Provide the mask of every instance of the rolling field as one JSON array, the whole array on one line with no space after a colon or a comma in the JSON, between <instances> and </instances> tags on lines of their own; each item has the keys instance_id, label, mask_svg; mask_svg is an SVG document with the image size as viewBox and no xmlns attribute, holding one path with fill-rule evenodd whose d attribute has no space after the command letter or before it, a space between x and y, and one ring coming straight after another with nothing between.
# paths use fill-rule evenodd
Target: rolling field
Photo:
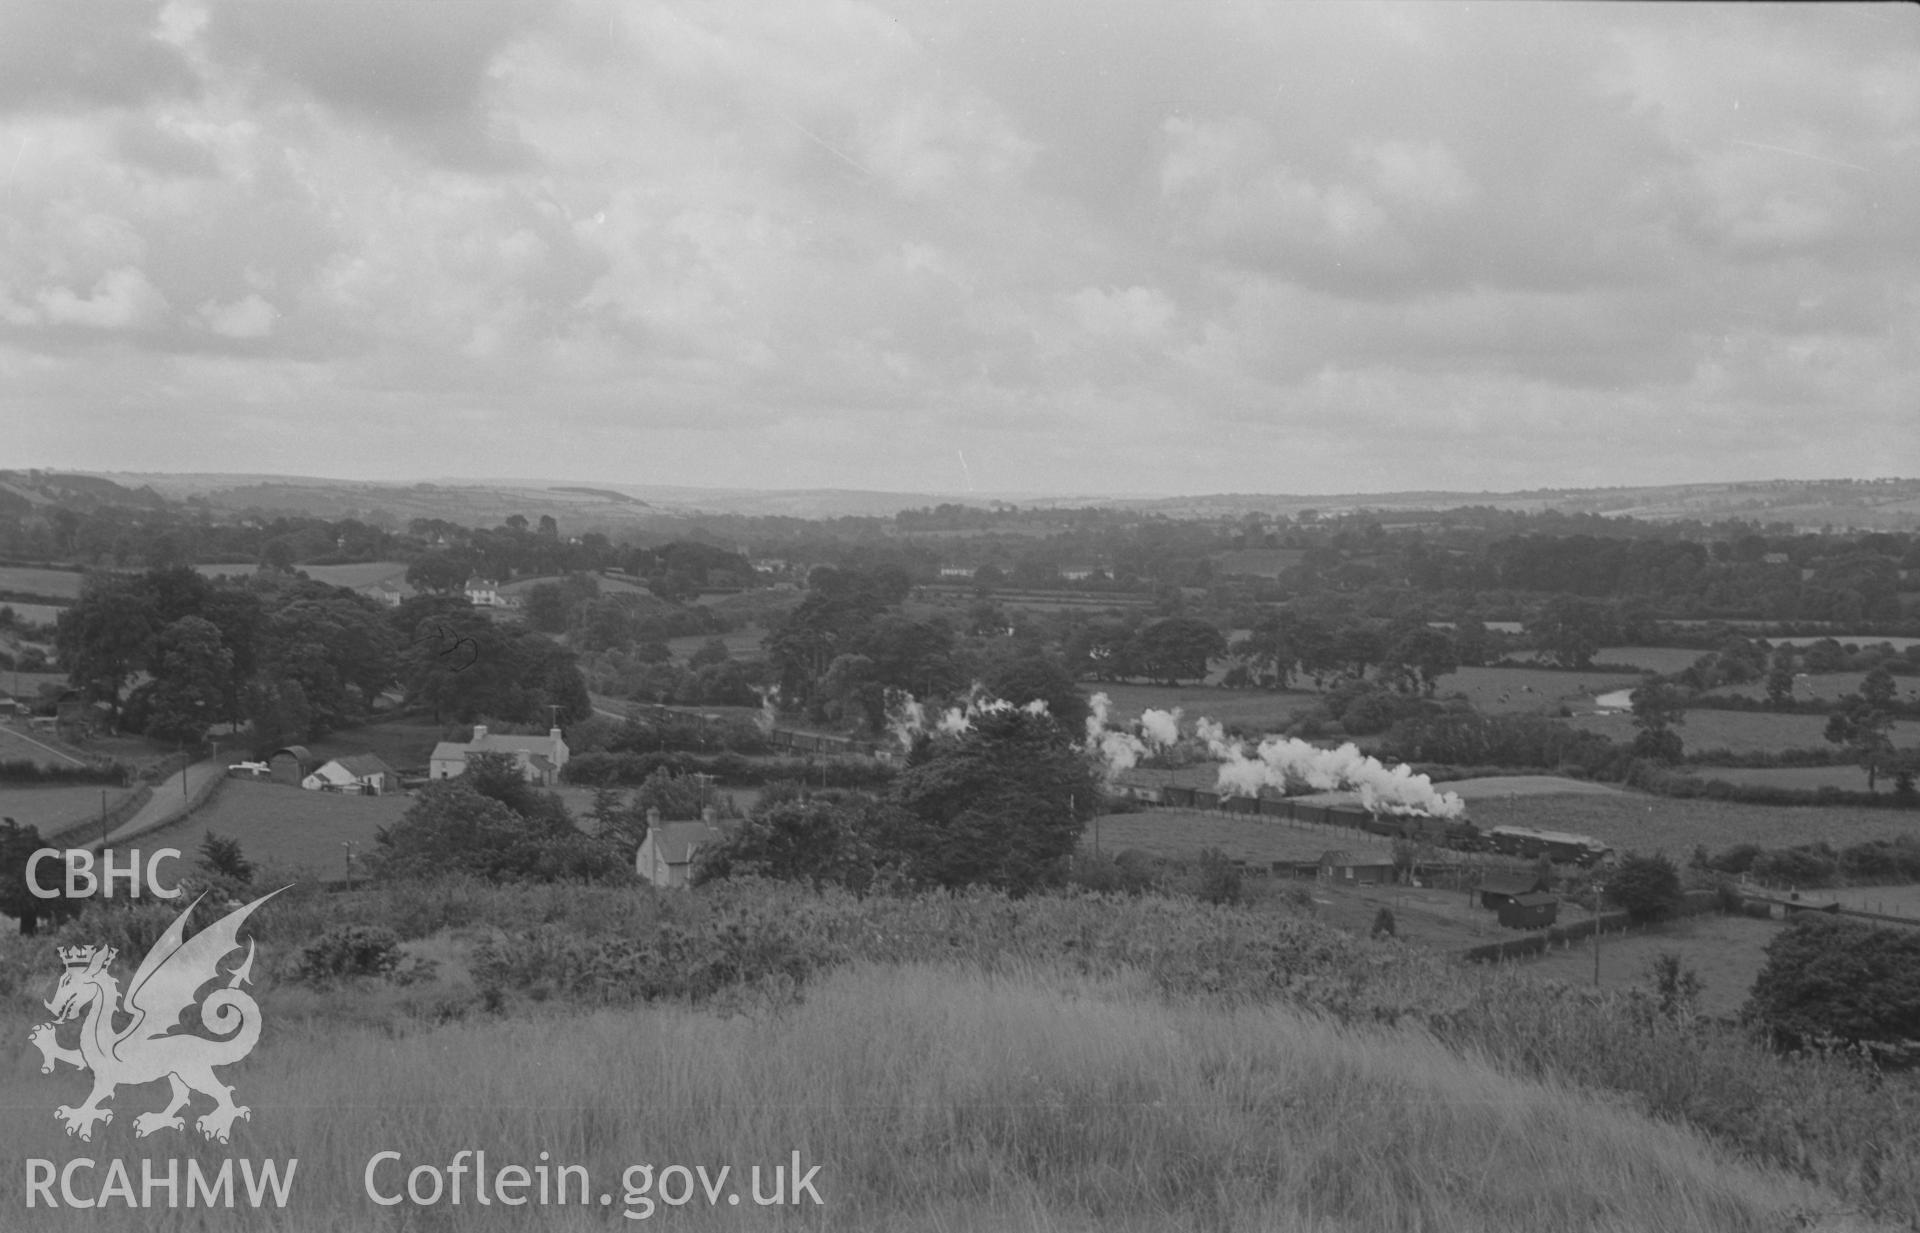
<instances>
[{"instance_id":1,"label":"rolling field","mask_svg":"<svg viewBox=\"0 0 1920 1233\"><path fill-rule=\"evenodd\" d=\"M1655 929L1604 935L1600 941L1600 984L1607 989L1651 986L1647 967L1660 952L1675 952L1703 981L1700 1002L1701 1012L1725 1017L1737 1013L1765 962L1765 948L1779 932L1777 923L1741 916L1708 915L1670 922ZM1593 980L1592 941L1578 941L1564 948L1552 948L1541 957L1514 962L1513 970L1524 975L1590 986Z\"/></svg>"},{"instance_id":2,"label":"rolling field","mask_svg":"<svg viewBox=\"0 0 1920 1233\"><path fill-rule=\"evenodd\" d=\"M1815 698L1835 699L1858 690L1867 673L1861 672L1839 672L1796 675L1793 696L1802 703ZM1717 694L1763 699L1767 696L1765 681L1761 680L1737 685L1726 685L1712 691ZM1911 676L1894 677L1896 694L1901 700L1911 702L1920 698L1920 682Z\"/></svg>"},{"instance_id":3,"label":"rolling field","mask_svg":"<svg viewBox=\"0 0 1920 1233\"><path fill-rule=\"evenodd\" d=\"M141 837L139 847L178 847L190 862L209 830L238 841L246 858L256 864L305 871L306 875L330 882L344 878L344 842L352 841L357 856L373 851L377 830L398 820L410 802L404 794L370 797L307 791L281 784L236 779L227 782L208 806L176 824ZM356 867L356 879L365 872Z\"/></svg>"},{"instance_id":4,"label":"rolling field","mask_svg":"<svg viewBox=\"0 0 1920 1233\"><path fill-rule=\"evenodd\" d=\"M16 719L8 722L0 722L0 759L12 761L26 759L45 766L75 765L85 760L74 755L74 748L49 733L29 733L24 721ZM0 795L7 790L0 788Z\"/></svg>"},{"instance_id":5,"label":"rolling field","mask_svg":"<svg viewBox=\"0 0 1920 1233\"><path fill-rule=\"evenodd\" d=\"M1487 713L1557 711L1563 704L1576 712L1593 707L1592 699L1598 694L1637 687L1641 681L1640 675L1556 671L1547 669L1467 667L1438 678L1436 696L1443 697L1457 693L1465 694L1475 707Z\"/></svg>"},{"instance_id":6,"label":"rolling field","mask_svg":"<svg viewBox=\"0 0 1920 1233\"><path fill-rule=\"evenodd\" d=\"M1843 806L1770 807L1706 800L1684 800L1624 792L1605 795L1566 795L1514 798L1497 797L1475 801L1468 812L1475 824L1483 828L1504 825L1529 826L1594 835L1621 850L1662 851L1683 862L1697 844L1713 852L1744 842L1780 848L1824 839L1838 846L1920 832L1920 812Z\"/></svg>"},{"instance_id":7,"label":"rolling field","mask_svg":"<svg viewBox=\"0 0 1920 1233\"><path fill-rule=\"evenodd\" d=\"M102 787L92 785L51 787L10 785L0 786L0 816L10 817L21 825L35 827L45 836L89 817L98 818L102 807ZM129 789L107 786L105 801L109 809L129 794Z\"/></svg>"},{"instance_id":8,"label":"rolling field","mask_svg":"<svg viewBox=\"0 0 1920 1233\"><path fill-rule=\"evenodd\" d=\"M57 605L21 602L17 601L0 601L0 607L11 608L17 621L34 624L50 624L56 622L65 608Z\"/></svg>"},{"instance_id":9,"label":"rolling field","mask_svg":"<svg viewBox=\"0 0 1920 1233\"><path fill-rule=\"evenodd\" d=\"M765 651L762 644L767 631L756 626L750 626L719 635L705 634L672 638L665 643L676 659L683 663L716 635L727 647L732 659L744 661L764 657Z\"/></svg>"},{"instance_id":10,"label":"rolling field","mask_svg":"<svg viewBox=\"0 0 1920 1233\"><path fill-rule=\"evenodd\" d=\"M1355 830L1270 819L1243 817L1195 810L1157 809L1139 813L1108 815L1098 820L1100 849L1107 855L1134 848L1150 855L1174 859L1192 859L1204 848L1218 848L1231 858L1265 866L1274 861L1312 861L1331 848L1342 848L1358 854L1391 852L1391 845L1379 837ZM1094 841L1094 827L1087 828L1082 844L1090 849Z\"/></svg>"},{"instance_id":11,"label":"rolling field","mask_svg":"<svg viewBox=\"0 0 1920 1233\"><path fill-rule=\"evenodd\" d=\"M53 569L0 566L0 591L10 591L57 598L72 599L79 597L83 576L80 572Z\"/></svg>"},{"instance_id":12,"label":"rolling field","mask_svg":"<svg viewBox=\"0 0 1920 1233\"><path fill-rule=\"evenodd\" d=\"M313 579L336 586L356 588L372 585L384 581L391 581L406 590L405 577L407 566L404 562L388 561L337 565L304 565L295 567L305 572Z\"/></svg>"},{"instance_id":13,"label":"rolling field","mask_svg":"<svg viewBox=\"0 0 1920 1233\"><path fill-rule=\"evenodd\" d=\"M1258 691L1226 690L1200 685L1175 687L1082 681L1079 686L1090 696L1104 692L1113 704L1110 718L1118 723L1131 720L1147 709L1171 710L1176 707L1182 709L1181 731L1189 733L1195 720L1204 717L1261 731L1275 731L1288 725L1294 713L1316 704L1321 696L1311 691Z\"/></svg>"},{"instance_id":14,"label":"rolling field","mask_svg":"<svg viewBox=\"0 0 1920 1233\"><path fill-rule=\"evenodd\" d=\"M1640 670L1667 673L1677 672L1691 666L1705 651L1679 647L1625 646L1609 646L1596 651L1592 660L1597 664L1613 664L1630 665ZM1545 652L1522 651L1511 654L1511 659L1545 662Z\"/></svg>"},{"instance_id":15,"label":"rolling field","mask_svg":"<svg viewBox=\"0 0 1920 1233\"><path fill-rule=\"evenodd\" d=\"M1685 723L1677 729L1688 752L1724 750L1737 754L1796 748L1821 749L1832 748L1823 738L1828 717L1818 714L1791 714L1693 709L1687 712ZM1636 734L1630 715L1623 713L1596 714L1576 714L1569 722L1580 729L1597 732L1617 742L1630 743ZM1893 738L1895 745L1912 744L1914 724L1895 724Z\"/></svg>"},{"instance_id":16,"label":"rolling field","mask_svg":"<svg viewBox=\"0 0 1920 1233\"><path fill-rule=\"evenodd\" d=\"M1277 890L1293 885L1308 889L1312 897L1314 918L1357 937L1368 938L1380 909L1388 909L1395 918L1395 938L1414 946L1449 952L1512 938L1515 933L1500 926L1495 912L1474 905L1466 891L1397 885L1346 885L1302 880L1273 879L1269 886Z\"/></svg>"},{"instance_id":17,"label":"rolling field","mask_svg":"<svg viewBox=\"0 0 1920 1233\"><path fill-rule=\"evenodd\" d=\"M1663 674L1677 672L1688 668L1705 652L1688 648L1676 647L1613 646L1602 648L1593 655L1596 662L1626 664Z\"/></svg>"},{"instance_id":18,"label":"rolling field","mask_svg":"<svg viewBox=\"0 0 1920 1233\"><path fill-rule=\"evenodd\" d=\"M1723 781L1736 784L1807 790L1829 787L1861 792L1868 791L1868 776L1863 768L1850 765L1833 766L1758 768L1695 766L1686 769L1697 778ZM1891 776L1882 774L1876 787L1880 793L1890 793L1894 785Z\"/></svg>"},{"instance_id":19,"label":"rolling field","mask_svg":"<svg viewBox=\"0 0 1920 1233\"><path fill-rule=\"evenodd\" d=\"M1845 908L1910 918L1920 920L1920 885L1904 885L1855 887L1824 890L1817 892L1822 898L1838 901Z\"/></svg>"}]
</instances>

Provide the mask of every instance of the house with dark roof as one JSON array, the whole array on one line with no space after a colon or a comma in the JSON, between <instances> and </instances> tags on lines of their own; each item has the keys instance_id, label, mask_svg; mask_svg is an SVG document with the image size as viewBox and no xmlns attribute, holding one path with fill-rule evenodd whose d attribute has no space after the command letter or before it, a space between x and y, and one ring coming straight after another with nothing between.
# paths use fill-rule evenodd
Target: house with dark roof
<instances>
[{"instance_id":1,"label":"house with dark roof","mask_svg":"<svg viewBox=\"0 0 1920 1233\"><path fill-rule=\"evenodd\" d=\"M429 777L434 780L449 778L466 773L468 756L475 753L505 754L515 762L529 781L540 786L554 786L559 780L559 774L571 755L559 727L554 727L545 735L490 733L485 725L475 725L473 739L468 742L439 742L430 756Z\"/></svg>"},{"instance_id":2,"label":"house with dark roof","mask_svg":"<svg viewBox=\"0 0 1920 1233\"><path fill-rule=\"evenodd\" d=\"M1396 865L1390 855L1372 853L1357 855L1345 849L1334 849L1323 852L1318 865L1318 875L1322 880L1351 883L1387 883L1393 881Z\"/></svg>"},{"instance_id":3,"label":"house with dark roof","mask_svg":"<svg viewBox=\"0 0 1920 1233\"><path fill-rule=\"evenodd\" d=\"M1498 920L1503 927L1521 929L1537 929L1548 928L1556 922L1559 899L1555 895L1539 892L1530 892L1513 896L1498 908Z\"/></svg>"},{"instance_id":4,"label":"house with dark roof","mask_svg":"<svg viewBox=\"0 0 1920 1233\"><path fill-rule=\"evenodd\" d=\"M701 850L724 841L738 823L720 823L714 819L710 808L701 821L662 823L650 816L648 831L636 854L635 867L637 874L659 888L688 887L694 863Z\"/></svg>"},{"instance_id":5,"label":"house with dark roof","mask_svg":"<svg viewBox=\"0 0 1920 1233\"><path fill-rule=\"evenodd\" d=\"M1544 880L1536 873L1507 872L1491 874L1480 883L1479 890L1481 907L1498 911L1519 897L1538 893L1545 890Z\"/></svg>"},{"instance_id":6,"label":"house with dark roof","mask_svg":"<svg viewBox=\"0 0 1920 1233\"><path fill-rule=\"evenodd\" d=\"M375 754L365 753L334 759L325 763L303 779L300 785L307 790L342 792L367 795L380 795L400 790L398 774Z\"/></svg>"}]
</instances>

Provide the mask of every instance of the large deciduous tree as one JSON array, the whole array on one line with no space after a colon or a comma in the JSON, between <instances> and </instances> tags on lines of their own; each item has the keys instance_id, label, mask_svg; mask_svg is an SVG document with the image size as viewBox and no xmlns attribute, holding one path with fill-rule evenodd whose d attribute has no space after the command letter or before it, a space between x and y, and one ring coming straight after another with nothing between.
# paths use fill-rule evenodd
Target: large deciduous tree
<instances>
[{"instance_id":1,"label":"large deciduous tree","mask_svg":"<svg viewBox=\"0 0 1920 1233\"><path fill-rule=\"evenodd\" d=\"M1894 719L1891 709L1894 702L1895 687L1890 673L1882 665L1869 672L1858 690L1842 697L1838 709L1829 716L1824 735L1829 742L1844 746L1868 773L1868 791L1876 790L1878 772L1894 753L1891 736Z\"/></svg>"},{"instance_id":2,"label":"large deciduous tree","mask_svg":"<svg viewBox=\"0 0 1920 1233\"><path fill-rule=\"evenodd\" d=\"M223 643L219 629L211 622L198 616L186 616L167 625L157 636L153 661L155 673L145 697L146 733L157 738L196 746L204 740L209 728L224 712L232 681L233 654Z\"/></svg>"},{"instance_id":3,"label":"large deciduous tree","mask_svg":"<svg viewBox=\"0 0 1920 1233\"><path fill-rule=\"evenodd\" d=\"M1773 1032L1783 1045L1797 1046L1828 1037L1850 1042L1896 1043L1920 1040L1920 931L1882 928L1806 913L1792 918L1767 947L1767 961L1755 983L1743 1014Z\"/></svg>"},{"instance_id":4,"label":"large deciduous tree","mask_svg":"<svg viewBox=\"0 0 1920 1233\"><path fill-rule=\"evenodd\" d=\"M1189 617L1170 617L1150 623L1139 630L1131 640L1128 655L1134 669L1144 675L1171 685L1182 679L1204 678L1209 670L1209 661L1227 655L1227 644L1219 630L1203 620Z\"/></svg>"},{"instance_id":5,"label":"large deciduous tree","mask_svg":"<svg viewBox=\"0 0 1920 1233\"><path fill-rule=\"evenodd\" d=\"M1558 594L1547 600L1528 630L1539 647L1556 663L1565 668L1586 668L1612 631L1607 606L1593 600L1570 594Z\"/></svg>"},{"instance_id":6,"label":"large deciduous tree","mask_svg":"<svg viewBox=\"0 0 1920 1233\"><path fill-rule=\"evenodd\" d=\"M1051 717L1011 708L976 715L967 731L937 736L918 749L914 763L897 779L890 798L911 816L893 845L914 878L941 886L989 885L1020 892L1059 882L1086 821L1097 810L1099 789L1090 764Z\"/></svg>"}]
</instances>

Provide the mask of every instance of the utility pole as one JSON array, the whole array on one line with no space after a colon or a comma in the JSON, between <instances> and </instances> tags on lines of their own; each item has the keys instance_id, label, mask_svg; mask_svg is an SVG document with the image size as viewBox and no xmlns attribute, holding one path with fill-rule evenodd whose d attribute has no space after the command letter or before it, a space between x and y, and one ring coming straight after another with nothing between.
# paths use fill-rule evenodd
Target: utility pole
<instances>
[{"instance_id":1,"label":"utility pole","mask_svg":"<svg viewBox=\"0 0 1920 1233\"><path fill-rule=\"evenodd\" d=\"M1605 886L1597 880L1593 884L1594 904L1593 960L1593 982L1596 988L1600 985L1600 953L1601 909Z\"/></svg>"},{"instance_id":2,"label":"utility pole","mask_svg":"<svg viewBox=\"0 0 1920 1233\"><path fill-rule=\"evenodd\" d=\"M352 861L353 857L353 841L342 841L342 846L345 851L344 859L346 880L346 886L350 892L353 888Z\"/></svg>"}]
</instances>

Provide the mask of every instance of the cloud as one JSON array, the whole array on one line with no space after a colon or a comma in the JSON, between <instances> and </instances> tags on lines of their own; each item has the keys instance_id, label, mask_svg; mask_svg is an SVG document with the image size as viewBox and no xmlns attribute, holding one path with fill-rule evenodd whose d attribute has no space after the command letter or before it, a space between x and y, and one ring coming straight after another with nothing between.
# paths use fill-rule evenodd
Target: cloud
<instances>
[{"instance_id":1,"label":"cloud","mask_svg":"<svg viewBox=\"0 0 1920 1233\"><path fill-rule=\"evenodd\" d=\"M152 325L168 310L167 302L141 271L131 267L120 267L105 274L84 297L62 285L42 291L38 297L42 319L51 325L74 325L91 329L113 331Z\"/></svg>"},{"instance_id":2,"label":"cloud","mask_svg":"<svg viewBox=\"0 0 1920 1233\"><path fill-rule=\"evenodd\" d=\"M244 340L265 338L273 332L276 312L270 303L255 293L231 304L205 303L199 308L200 316L212 332L227 339Z\"/></svg>"},{"instance_id":3,"label":"cloud","mask_svg":"<svg viewBox=\"0 0 1920 1233\"><path fill-rule=\"evenodd\" d=\"M138 457L273 416L460 448L435 468L759 484L1142 490L1468 487L1849 470L1848 439L1896 441L1882 462L1911 458L1912 348L1920 343L1920 246L1901 205L1920 195L1920 85L1909 70L1920 26L1907 12L1734 6L1250 6L1225 3L809 0L636 6L620 0L481 0L459 6L172 0L166 5L15 6L0 71L0 370L98 457L125 460L113 382L180 422ZM301 467L412 473L418 450L306 457ZM518 430L533 414L556 428L534 445Z\"/></svg>"},{"instance_id":4,"label":"cloud","mask_svg":"<svg viewBox=\"0 0 1920 1233\"><path fill-rule=\"evenodd\" d=\"M146 0L89 0L85 3L47 3L42 0L0 0L0 113L34 110L68 111L103 106L134 106L159 98L190 96L198 90L198 78L186 57L158 36L156 6Z\"/></svg>"}]
</instances>

